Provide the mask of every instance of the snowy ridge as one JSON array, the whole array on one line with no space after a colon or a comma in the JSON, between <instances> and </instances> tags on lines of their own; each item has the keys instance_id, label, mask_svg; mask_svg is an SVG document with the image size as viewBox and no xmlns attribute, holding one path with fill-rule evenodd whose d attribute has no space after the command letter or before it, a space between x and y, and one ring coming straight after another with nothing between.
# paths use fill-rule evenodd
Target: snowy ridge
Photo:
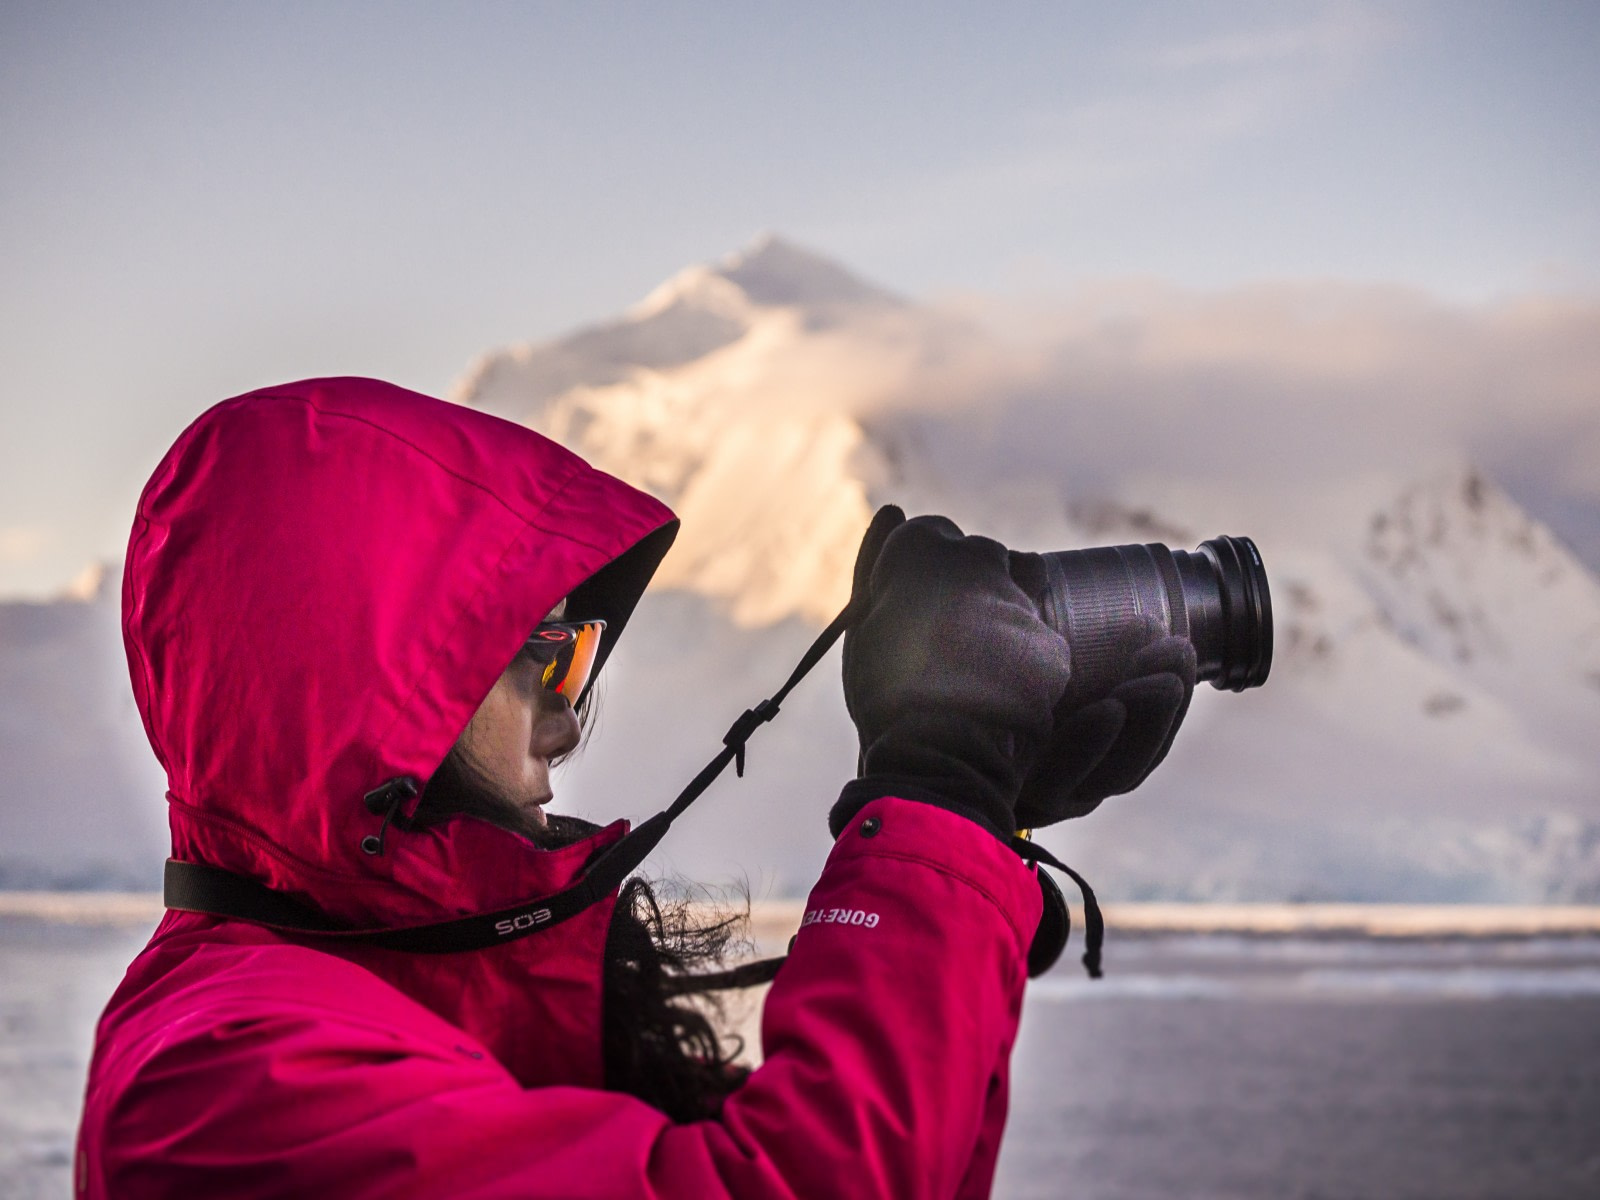
<instances>
[{"instance_id":1,"label":"snowy ridge","mask_svg":"<svg viewBox=\"0 0 1600 1200\"><path fill-rule=\"evenodd\" d=\"M1600 716L1600 584L1543 525L1524 512L1478 471L1467 466L1415 485L1370 519L1361 575L1396 634L1435 661L1455 667L1463 678L1514 702L1526 719L1546 726L1555 745L1593 731ZM1447 716L1466 704L1466 698L1439 694L1429 708L1434 715Z\"/></svg>"}]
</instances>

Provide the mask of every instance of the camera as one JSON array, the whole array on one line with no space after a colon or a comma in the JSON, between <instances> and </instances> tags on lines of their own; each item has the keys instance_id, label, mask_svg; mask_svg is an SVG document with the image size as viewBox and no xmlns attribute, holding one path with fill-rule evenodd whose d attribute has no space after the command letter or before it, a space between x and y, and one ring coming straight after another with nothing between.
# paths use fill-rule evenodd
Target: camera
<instances>
[{"instance_id":1,"label":"camera","mask_svg":"<svg viewBox=\"0 0 1600 1200\"><path fill-rule=\"evenodd\" d=\"M1103 547L1043 554L1047 578L1043 607L1044 620L1071 646L1073 687L1091 695L1115 685L1123 664L1122 635L1132 622L1153 616L1168 633L1187 639L1196 650L1198 681L1209 681L1218 689L1239 691L1264 684L1270 670L1273 642L1271 604L1266 574L1257 546L1247 537L1222 536L1202 542L1195 551L1173 550L1160 543Z\"/></svg>"}]
</instances>

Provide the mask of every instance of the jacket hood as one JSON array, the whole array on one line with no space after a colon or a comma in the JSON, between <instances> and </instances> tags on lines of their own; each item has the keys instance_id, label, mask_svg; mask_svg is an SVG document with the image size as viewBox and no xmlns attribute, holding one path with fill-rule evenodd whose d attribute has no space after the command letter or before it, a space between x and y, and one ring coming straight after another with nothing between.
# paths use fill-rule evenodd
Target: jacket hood
<instances>
[{"instance_id":1,"label":"jacket hood","mask_svg":"<svg viewBox=\"0 0 1600 1200\"><path fill-rule=\"evenodd\" d=\"M220 403L191 424L164 458L140 498L123 576L123 627L134 692L153 749L168 773L174 856L242 873L352 923L394 925L483 911L561 887L581 866L581 853L533 854L521 837L468 818L388 835L383 855L364 854L359 844L383 822L363 802L364 795L399 776L427 781L533 627L565 596L571 616L606 619L601 667L676 531L668 508L525 427L371 379L311 380L258 391Z\"/></svg>"}]
</instances>

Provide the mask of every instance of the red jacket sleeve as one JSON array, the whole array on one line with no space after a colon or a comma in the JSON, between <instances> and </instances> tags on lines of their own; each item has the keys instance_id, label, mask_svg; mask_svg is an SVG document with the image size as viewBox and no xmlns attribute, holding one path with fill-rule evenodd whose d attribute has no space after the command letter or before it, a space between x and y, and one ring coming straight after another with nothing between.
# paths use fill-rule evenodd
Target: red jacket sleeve
<instances>
[{"instance_id":1,"label":"red jacket sleeve","mask_svg":"<svg viewBox=\"0 0 1600 1200\"><path fill-rule=\"evenodd\" d=\"M889 797L867 805L840 837L810 898L792 953L767 998L761 1029L766 1061L727 1102L720 1120L678 1125L632 1096L578 1088L521 1089L499 1066L373 1023L301 1014L243 1019L212 1028L196 1046L175 1035L108 1118L84 1194L130 1197L181 1195L506 1198L617 1198L953 1197L988 1194L1004 1116L1006 1069L1020 1014L1027 948L1040 914L1039 890L1030 869L990 835L955 814ZM165 1097L205 1097L202 1112L175 1112Z\"/></svg>"}]
</instances>

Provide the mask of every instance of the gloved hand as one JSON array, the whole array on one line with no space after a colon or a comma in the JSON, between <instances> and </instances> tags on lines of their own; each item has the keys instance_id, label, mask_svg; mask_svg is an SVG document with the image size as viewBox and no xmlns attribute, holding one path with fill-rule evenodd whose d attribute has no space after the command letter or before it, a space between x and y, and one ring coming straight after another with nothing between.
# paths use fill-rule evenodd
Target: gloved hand
<instances>
[{"instance_id":1,"label":"gloved hand","mask_svg":"<svg viewBox=\"0 0 1600 1200\"><path fill-rule=\"evenodd\" d=\"M1092 812L1106 797L1126 793L1139 785L1164 759L1186 714L1196 682L1196 655L1188 640L1168 634L1154 618L1146 618L1124 632L1119 658L1128 664L1121 681L1099 696L1080 695L1069 687L1055 709L1053 732L1047 745L1034 763L1017 800L1016 819L1019 828L1041 827Z\"/></svg>"},{"instance_id":2,"label":"gloved hand","mask_svg":"<svg viewBox=\"0 0 1600 1200\"><path fill-rule=\"evenodd\" d=\"M843 675L846 704L860 736L860 777L848 785L829 817L835 837L868 800L891 794L928 802L965 814L1006 839L1016 830L1015 804L1024 780L1050 738L1055 710L1069 683L1067 642L1043 622L1036 602L1012 577L1012 553L992 539L966 536L942 516L906 520L897 508L879 512L857 558L854 602L863 604L863 614L845 635Z\"/></svg>"},{"instance_id":3,"label":"gloved hand","mask_svg":"<svg viewBox=\"0 0 1600 1200\"><path fill-rule=\"evenodd\" d=\"M835 835L866 800L892 792L915 794L972 815L998 832L1041 827L1092 812L1105 798L1135 789L1165 757L1187 712L1197 677L1194 647L1150 617L1124 631L1120 657L1127 665L1119 682L1094 694L1064 687L1043 733L1027 697L1006 687L1014 671L1004 656L1020 649L1026 665L1066 664L1071 653L1040 620L1046 576L1039 555L1004 551L988 538L961 538L957 527L940 517L906 522L900 509L888 505L878 512L857 556L853 595L864 611L845 639L846 702L861 737L860 779L848 786L829 819ZM956 708L940 690L964 670L975 672L963 690L969 707ZM875 569L891 537L901 547L881 578ZM906 632L916 623L942 632L938 651L926 635ZM943 634L970 617L978 625L952 641ZM946 555L968 564L954 575L939 569ZM995 730L1012 722L1009 753ZM918 676L935 656L939 661L925 677ZM1024 778L1020 789L1013 787L1014 771ZM1026 686L1027 670L1016 676Z\"/></svg>"}]
</instances>

